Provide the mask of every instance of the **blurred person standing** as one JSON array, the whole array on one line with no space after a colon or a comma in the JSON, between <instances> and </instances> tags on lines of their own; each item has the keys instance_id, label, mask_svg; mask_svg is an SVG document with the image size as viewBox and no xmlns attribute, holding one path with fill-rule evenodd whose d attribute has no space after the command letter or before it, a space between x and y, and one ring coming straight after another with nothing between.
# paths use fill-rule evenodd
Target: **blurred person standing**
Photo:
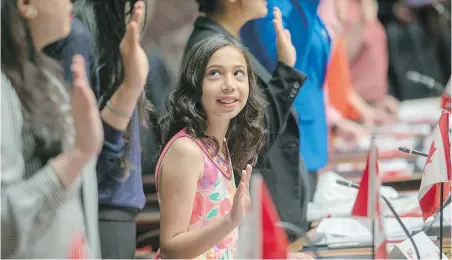
<instances>
[{"instance_id":1,"label":"blurred person standing","mask_svg":"<svg viewBox=\"0 0 452 260\"><path fill-rule=\"evenodd\" d=\"M99 195L99 232L101 245L102 259L133 259L136 248L136 217L145 204L145 197L142 184L140 125L147 125L151 105L145 97L144 90L149 71L149 60L140 43L140 39L146 8L145 1L127 1L123 0L115 1L77 0L74 5L75 16L86 24L94 37L93 42L94 52L97 57L95 70L98 74L100 88L99 99L99 104L104 125L106 142L98 161L97 167Z\"/></svg>"},{"instance_id":2,"label":"blurred person standing","mask_svg":"<svg viewBox=\"0 0 452 260\"><path fill-rule=\"evenodd\" d=\"M81 56L70 57L74 81L70 96L64 83L63 76L58 65L42 53L42 48L50 43L67 36L70 31L70 20L71 2L67 0L49 0L19 1L1 0L2 33L1 66L2 71L1 94L1 179L1 220L1 258L36 258L41 259L56 258L63 259L100 258L97 219L97 193L95 169L95 162L103 141L102 125L95 101L95 97L89 86L86 76L84 60Z\"/></svg>"},{"instance_id":3,"label":"blurred person standing","mask_svg":"<svg viewBox=\"0 0 452 260\"><path fill-rule=\"evenodd\" d=\"M309 172L309 186L311 186L311 201L317 184L317 172L326 165L328 158L328 131L325 108L324 83L330 56L331 39L323 23L317 13L320 0L268 0L267 5L270 10L277 7L281 10L283 27L289 31L297 56L294 68L308 75L306 82L297 95L293 105L296 112L300 138L299 149L300 157L304 158L306 167ZM278 60L278 52L274 40L277 34L273 25L274 16L270 13L264 18L254 20L246 24L242 30L241 35L245 44L262 64L270 71L274 70Z\"/></svg>"},{"instance_id":4,"label":"blurred person standing","mask_svg":"<svg viewBox=\"0 0 452 260\"><path fill-rule=\"evenodd\" d=\"M330 111L335 109L340 116L328 116L333 119L335 128L340 132L349 132L357 137L362 136L365 131L368 134L372 127L377 123L385 123L393 120L389 114L382 109L374 107L367 103L359 93L354 89L353 74L351 70L349 61L346 36L349 32L345 32L342 22L342 16L337 14L344 13L348 6L347 0L341 1L321 0L318 12L328 31L332 40L331 56L326 76L325 85L332 106L328 110L327 115L332 115L336 112ZM363 127L349 120L359 121L364 122ZM371 92L374 90L367 90Z\"/></svg>"},{"instance_id":5,"label":"blurred person standing","mask_svg":"<svg viewBox=\"0 0 452 260\"><path fill-rule=\"evenodd\" d=\"M135 219L140 210L144 207L145 201L142 182L141 167L141 154L140 125L148 122L149 103L145 98L143 90L146 84L149 68L149 62L146 54L140 45L140 37L145 14L145 3L141 1L107 1L77 0L74 4L74 19L72 31L69 37L46 48L49 53L65 65L72 52L81 54L89 58L92 65L89 72L97 97L104 130L105 138L96 168L97 172L99 196L99 230L102 258L115 259L130 259L134 257L136 240L136 224ZM71 75L66 75L69 80Z\"/></svg>"}]
</instances>

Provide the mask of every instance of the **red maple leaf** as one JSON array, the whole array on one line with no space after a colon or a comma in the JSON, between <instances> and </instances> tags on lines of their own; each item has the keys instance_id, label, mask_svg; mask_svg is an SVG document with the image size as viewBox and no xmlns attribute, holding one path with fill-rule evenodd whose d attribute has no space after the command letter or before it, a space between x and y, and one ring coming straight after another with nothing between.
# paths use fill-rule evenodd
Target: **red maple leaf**
<instances>
[{"instance_id":1,"label":"red maple leaf","mask_svg":"<svg viewBox=\"0 0 452 260\"><path fill-rule=\"evenodd\" d=\"M433 141L430 147L430 148L427 160L426 165L432 162L431 158L432 158L433 155L437 149L435 146L435 142Z\"/></svg>"}]
</instances>

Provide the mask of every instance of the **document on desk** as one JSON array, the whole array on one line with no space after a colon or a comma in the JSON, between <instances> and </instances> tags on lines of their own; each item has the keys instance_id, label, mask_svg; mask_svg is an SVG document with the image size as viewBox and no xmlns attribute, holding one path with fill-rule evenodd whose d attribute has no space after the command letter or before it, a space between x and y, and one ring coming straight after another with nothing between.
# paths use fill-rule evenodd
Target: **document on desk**
<instances>
[{"instance_id":1,"label":"document on desk","mask_svg":"<svg viewBox=\"0 0 452 260\"><path fill-rule=\"evenodd\" d=\"M370 220L361 220L350 218L327 218L322 220L317 228L316 234L317 240L314 244L321 245L328 245L348 243L361 243L365 244L371 242L371 232L366 226L366 221L368 226L370 226ZM385 218L385 232L388 240L402 240L406 238L406 236L399 224L395 218ZM410 232L418 231L422 229L424 223L422 218L419 218L401 218L404 224Z\"/></svg>"},{"instance_id":2,"label":"document on desk","mask_svg":"<svg viewBox=\"0 0 452 260\"><path fill-rule=\"evenodd\" d=\"M328 189L323 194L316 196L323 198L325 202L318 202L308 203L307 212L307 217L308 221L313 221L320 220L324 218L339 217L347 217L351 216L351 212L356 196L345 197L346 192L339 194L333 189ZM412 192L414 193L405 194L393 199L389 199L395 210L400 216L420 217L421 215L419 204L417 197L417 192ZM381 205L383 205L383 212L385 217L392 217L393 215L385 203L381 200ZM332 198L334 197L342 198L340 200L328 201L328 198ZM391 197L390 191L384 192L386 197Z\"/></svg>"},{"instance_id":3,"label":"document on desk","mask_svg":"<svg viewBox=\"0 0 452 260\"><path fill-rule=\"evenodd\" d=\"M399 121L408 122L417 122L422 121L437 122L438 118L441 113L440 100L439 98L425 98L427 99L422 99L408 100L401 102L399 108L398 113L398 117Z\"/></svg>"}]
</instances>

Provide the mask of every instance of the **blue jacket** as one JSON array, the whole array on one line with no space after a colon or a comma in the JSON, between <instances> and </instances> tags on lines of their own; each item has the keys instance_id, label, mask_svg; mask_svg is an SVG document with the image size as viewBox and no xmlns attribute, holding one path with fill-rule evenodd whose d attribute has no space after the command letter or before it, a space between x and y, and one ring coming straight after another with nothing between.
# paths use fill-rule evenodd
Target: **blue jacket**
<instances>
[{"instance_id":1,"label":"blue jacket","mask_svg":"<svg viewBox=\"0 0 452 260\"><path fill-rule=\"evenodd\" d=\"M99 204L109 206L142 209L145 204L145 197L143 189L141 170L140 137L140 131L138 114L135 110L130 122L131 126L131 134L128 147L126 151L123 131L119 131L110 126L105 122L103 122L104 134L104 142L102 151L98 158L96 169L98 181L99 200ZM71 33L68 37L45 47L44 52L48 55L60 61L64 69L65 78L68 82L72 82L73 78L71 69L72 57L76 54L82 55L85 59L87 74L91 80L91 86L98 99L100 89L97 76L92 74L95 69L96 56L92 51L92 37L86 26L79 19L74 19L72 23ZM124 173L119 162L124 153L127 153L127 158L130 166L129 177L123 181L122 177Z\"/></svg>"},{"instance_id":2,"label":"blue jacket","mask_svg":"<svg viewBox=\"0 0 452 260\"><path fill-rule=\"evenodd\" d=\"M273 18L272 10L275 6L279 7L282 13L284 27L290 31L293 43L297 52L296 69L307 74L308 78L299 92L293 106L298 114L299 120L300 142L300 152L305 161L306 166L309 171L318 171L326 165L328 158L328 130L326 120L323 86L331 45L330 38L325 27L317 14L317 8L320 0L267 0L269 13L267 17L249 22L242 28L241 35L243 42L269 71L273 71L277 64L276 33L272 22Z\"/></svg>"}]
</instances>

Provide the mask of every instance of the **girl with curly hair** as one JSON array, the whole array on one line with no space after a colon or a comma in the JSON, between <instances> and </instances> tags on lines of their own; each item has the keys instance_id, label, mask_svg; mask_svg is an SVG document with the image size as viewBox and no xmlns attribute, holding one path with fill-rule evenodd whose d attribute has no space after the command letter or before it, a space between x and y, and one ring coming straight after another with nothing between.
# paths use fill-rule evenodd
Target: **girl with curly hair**
<instances>
[{"instance_id":1,"label":"girl with curly hair","mask_svg":"<svg viewBox=\"0 0 452 260\"><path fill-rule=\"evenodd\" d=\"M242 45L235 40L226 36L219 35L200 41L186 56L183 62L178 87L168 98L168 115L161 119L162 136L165 146L161 153L156 169L156 181L161 213L160 234L160 252L156 257L185 259L199 257L212 259L233 258L236 250L238 233L237 228L242 221L250 204L249 183L252 168L251 164L255 163L258 154L264 143L264 114L265 98L256 84L256 78L250 65L250 61ZM233 169L242 171L240 183L236 191Z\"/></svg>"}]
</instances>

